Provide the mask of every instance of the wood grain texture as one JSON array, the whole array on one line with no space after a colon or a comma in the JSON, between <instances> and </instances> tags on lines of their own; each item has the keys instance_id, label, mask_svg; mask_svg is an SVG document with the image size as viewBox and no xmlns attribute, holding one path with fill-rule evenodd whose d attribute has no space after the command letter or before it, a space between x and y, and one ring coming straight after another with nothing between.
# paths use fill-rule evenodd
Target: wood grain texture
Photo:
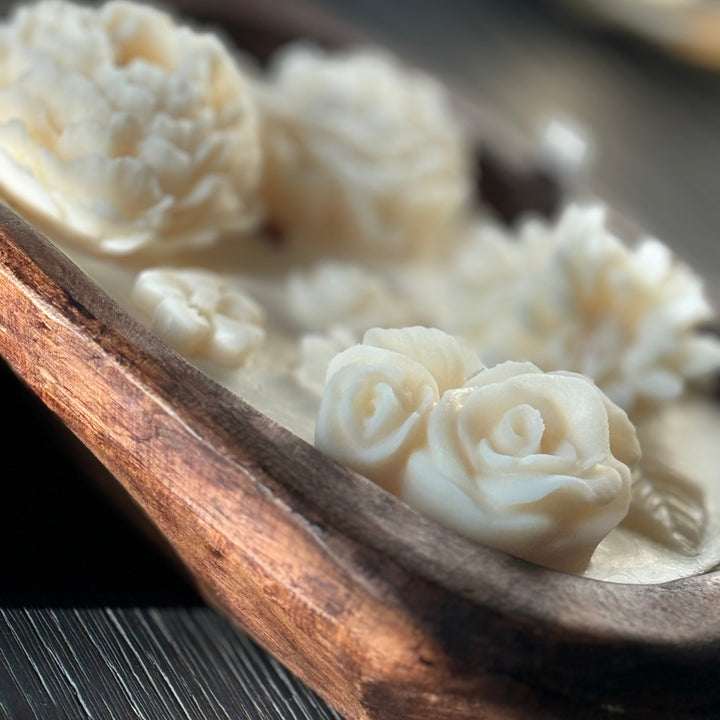
<instances>
[{"instance_id":1,"label":"wood grain texture","mask_svg":"<svg viewBox=\"0 0 720 720\"><path fill-rule=\"evenodd\" d=\"M2 214L0 305L0 350L34 389L102 459L181 555L212 602L249 629L267 647L351 717L558 717L600 717L606 704L678 718L680 706L718 702L718 579L716 574L655 588L615 587L550 573L473 545L419 517L359 477L346 472L219 389L133 323L37 235L6 212Z\"/></svg>"},{"instance_id":2,"label":"wood grain texture","mask_svg":"<svg viewBox=\"0 0 720 720\"><path fill-rule=\"evenodd\" d=\"M149 542L122 518L97 487L114 491L110 496L120 510L128 507L118 499L118 483L110 487L80 446L35 397L0 362L0 390L5 408L12 408L12 419L3 423L0 439L4 481L0 490L0 612L0 719L5 720L80 720L89 717L148 720L168 717L186 720L244 719L264 720L325 720L338 717L327 705L241 633L208 608Z\"/></svg>"}]
</instances>

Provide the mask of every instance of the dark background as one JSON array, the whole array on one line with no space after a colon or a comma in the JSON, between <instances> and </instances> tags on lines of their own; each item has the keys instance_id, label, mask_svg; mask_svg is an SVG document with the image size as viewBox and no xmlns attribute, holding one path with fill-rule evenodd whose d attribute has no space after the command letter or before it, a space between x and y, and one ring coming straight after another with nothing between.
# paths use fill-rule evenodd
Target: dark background
<instances>
[{"instance_id":1,"label":"dark background","mask_svg":"<svg viewBox=\"0 0 720 720\"><path fill-rule=\"evenodd\" d=\"M3 475L0 496L0 718L70 718L272 718L331 717L333 713L237 631L202 604L192 588L162 553L124 518L87 477L87 466L55 423L5 367L0 367ZM594 139L595 159L585 179L591 189L670 244L704 273L714 298L720 287L720 140L720 75L686 64L608 28L598 28L564 12L559 5L517 0L415 0L411 2L320 0L322 4L433 73L501 119L510 130L532 138L550 116L570 117Z\"/></svg>"}]
</instances>

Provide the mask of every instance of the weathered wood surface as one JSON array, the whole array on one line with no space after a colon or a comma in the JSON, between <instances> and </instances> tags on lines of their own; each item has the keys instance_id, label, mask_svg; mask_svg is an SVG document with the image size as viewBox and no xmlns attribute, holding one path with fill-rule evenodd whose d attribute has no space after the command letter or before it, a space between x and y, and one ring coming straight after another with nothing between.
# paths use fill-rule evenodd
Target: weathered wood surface
<instances>
[{"instance_id":1,"label":"weathered wood surface","mask_svg":"<svg viewBox=\"0 0 720 720\"><path fill-rule=\"evenodd\" d=\"M655 590L648 594L641 591L638 596L645 598L638 604L630 602L622 594L609 593L610 597L604 598L600 608L608 620L613 616L622 618L628 613L638 612L637 624L630 628L619 628L631 632L632 642L623 641L609 622L604 626L600 623L593 630L600 632L591 643L588 636L579 636L583 628L588 629L584 622L592 620L593 600L572 584L570 594L562 593L555 598L557 605L556 609L544 608L549 614L545 619L564 621L566 629L568 618L561 617L569 613L571 626L573 620L580 623L566 639L570 641L570 646L559 649L560 657L544 651L559 638L550 631L550 638L539 638L542 651L532 656L516 658L517 662L531 673L541 674L551 668L553 662L561 660L562 651L568 652L575 661L574 669L582 674L583 668L587 671L585 677L580 679L580 691L603 694L600 686L593 684L598 673L610 671L617 686L614 692L625 693L627 699L639 708L649 708L653 706L666 706L671 717L679 717L678 713L669 708L663 693L670 693L673 682L676 688L683 687L687 694L681 695L673 691L674 702L683 702L689 697L693 697L693 683L717 680L717 676L713 677L713 663L718 657L717 646L713 645L713 632L717 633L717 627L712 626L713 622L717 623L717 614L710 603L702 607L702 594L717 590L717 583L713 580L704 585L704 589L696 588L687 597L683 598L683 584L665 589ZM495 592L501 592L495 600L502 600L500 607L503 613L507 611L507 617L480 617L484 629L494 630L492 625L501 634L495 637L501 641L499 645L510 656L515 649L521 655L529 649L524 643L528 637L537 641L535 636L552 627L540 623L535 631L518 641L518 633L525 632L534 625L533 612L527 617L528 608L523 606L517 585L523 579L516 573L525 573L526 582L528 569L512 562L503 566L493 565L503 572L509 572L506 586L486 589L478 588L469 583L464 564L470 562L474 556L468 550L452 541L448 541L446 557L437 556L427 542L420 544L415 555L403 558L403 564L393 565L388 569L383 560L375 553L365 550L367 543L372 544L373 538L364 537L378 530L377 523L371 524L371 528L349 527L349 538L336 537L337 524L342 521L333 515L330 507L330 522L304 525L301 518L294 518L299 522L292 528L324 557L332 562L338 561L351 577L365 577L363 589L371 598L391 599L391 611L402 611L410 614L417 613L430 623L442 617L449 632L460 625L461 619L468 619L471 625L479 620L462 612L444 610L441 601L439 607L430 602L428 608L418 609L417 605L422 605L427 599L426 593L434 593L436 586L426 585L423 592L413 592L412 585L408 583L409 571L429 572L431 576L440 568L431 565L425 568L429 553L436 563L452 558L448 568L456 571L440 579L450 588L451 593L458 593L472 601L484 601ZM499 717L540 717L539 702L543 703L546 716L557 716L562 708L567 712L569 717L596 716L602 711L586 707L583 712L559 700L553 701L548 693L537 690L518 690L517 685L510 681L498 679L497 683L485 683L484 688L487 692L485 710L494 713ZM387 716L399 717L400 708L393 709L391 703L398 700L404 701L409 717L415 712L418 717L424 716L412 697L402 697L403 688L396 683L385 683L366 688L365 705L361 712L379 712L378 708L389 708L396 714ZM72 382L64 375L57 377L57 368L50 374L40 361L40 368L25 366L26 370L36 373L37 388L50 402L58 403L72 398ZM63 362L71 361L72 343L63 345L62 340L73 339L74 333L64 334L66 327L55 327L53 323L58 319L57 312L62 317L62 306L51 304L51 318L43 314L41 323L55 335L53 347L66 353ZM274 496L266 498L268 507L274 507L285 504L296 508L303 505L302 491L300 496L287 495L287 488L272 488ZM540 607L560 589L556 583L539 574L534 577L535 589L538 593ZM116 380L126 379L135 369L135 357L132 352L120 356L122 366L113 368ZM104 304L100 302L100 308L89 306L81 299L75 310L75 318L84 316L86 320L94 322L94 318L102 317ZM461 671L467 652L485 650L489 648L472 647L472 643L464 643L465 638L460 638L459 647L449 647L448 652L457 654ZM93 326L92 337L82 339L91 343L84 348L108 348L103 342L105 331L101 330L102 322ZM113 447L105 447L113 444L113 439L102 436L102 426L89 428L97 444L102 446L102 451L107 453L117 449L117 444ZM301 615L287 612L285 608L278 608L277 613L269 619L280 625L281 632L288 629L283 626L284 620L297 621ZM563 676L556 676L552 676L544 680L556 683L558 692L577 691L577 686L565 687L569 679ZM615 664L606 665L607 656L594 654L592 650L598 650L597 643L609 643ZM102 355L91 352L86 358L92 358L96 375L106 369L103 364L105 359ZM319 608L319 612L313 616L320 623L327 621L327 616L338 609L331 605ZM276 468L273 459L263 456L262 468L253 467L253 476L261 475L263 470ZM670 663L685 660L689 663L687 674L671 672ZM152 509L163 521L171 524L177 519L170 513L163 514L156 500ZM291 633L290 641L285 637L280 651L298 652L293 644L298 638ZM648 677L648 681L632 690L630 685L638 676L632 673L642 673ZM189 379L191 385L198 379L181 374L175 377L172 384L180 384ZM282 604L283 599L272 594L273 587L271 583L266 588L265 598L270 597L278 604ZM336 673L349 676L357 669L350 663ZM381 542L388 539L388 532L392 535L392 528L384 527L380 522ZM516 673L519 667L496 667L497 673ZM34 309L43 312L48 308L32 302L25 309L31 313ZM302 631L311 634L321 628L310 623ZM213 560L218 566L227 561L226 557L220 556ZM403 539L395 532L394 551ZM323 579L322 573L310 579L306 572L305 577L317 584L318 578ZM685 642L685 652L677 652L678 642ZM647 655L637 655L638 647L646 647ZM137 339L136 330L129 328L130 339ZM686 603L690 610L680 613L681 603ZM514 703L516 715L505 714ZM227 435L223 438L232 447L233 439ZM302 477L298 476L298 488L303 491ZM86 415L76 420L86 421L95 415ZM475 681L475 689L483 688L482 681ZM35 359L42 361L45 355L39 351ZM56 389L52 389L49 383L61 381ZM361 514L354 522L359 523L367 518ZM121 439L131 443L136 439L129 436ZM59 396L50 399L49 394L59 391ZM164 438L177 442L176 438L169 434ZM299 460L306 461L308 457L300 453ZM3 303L3 314L7 316L7 305ZM161 400L170 402L170 396L166 394ZM490 647L488 656L493 662L493 653ZM253 498L257 505L262 505L261 499ZM136 461L134 470L138 470L141 461ZM208 530L207 521L199 530ZM323 594L329 589L315 588ZM144 437L144 442L159 438ZM263 638L266 643L278 650L271 642ZM363 541L357 550L357 538ZM488 559L476 556L476 560L482 561ZM167 491L164 499L172 499ZM382 615L381 608L376 608L377 614ZM476 580L483 574L476 571ZM708 711L707 717L713 717L712 711ZM116 342L118 338L112 337L111 344ZM535 585L539 579L543 580L541 585ZM162 425L160 430L166 430L168 426ZM225 546L221 551L227 552L229 547ZM701 603L693 610L693 603ZM96 402L106 398L93 398ZM203 548L190 548L196 552ZM656 711L653 716L658 717L660 711ZM163 408L156 405L160 414ZM202 405L196 395L197 404ZM450 710L445 707L448 717ZM433 710L433 714L443 715ZM216 544L209 546L218 549ZM352 634L345 632L344 637ZM126 618L122 621L132 622ZM12 338L15 343L20 341ZM309 510L308 515L314 514Z\"/></svg>"}]
</instances>

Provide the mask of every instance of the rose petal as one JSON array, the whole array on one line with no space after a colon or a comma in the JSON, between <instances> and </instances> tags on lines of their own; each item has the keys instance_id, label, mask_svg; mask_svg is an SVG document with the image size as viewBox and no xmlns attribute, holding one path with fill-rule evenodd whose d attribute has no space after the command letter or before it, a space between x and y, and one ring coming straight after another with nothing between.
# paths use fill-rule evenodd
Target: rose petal
<instances>
[{"instance_id":1,"label":"rose petal","mask_svg":"<svg viewBox=\"0 0 720 720\"><path fill-rule=\"evenodd\" d=\"M483 366L476 352L456 338L437 329L417 326L412 328L390 329L372 328L365 333L362 344L387 349L408 356L421 364L434 376L441 394L447 389L459 387L470 377L481 370Z\"/></svg>"}]
</instances>

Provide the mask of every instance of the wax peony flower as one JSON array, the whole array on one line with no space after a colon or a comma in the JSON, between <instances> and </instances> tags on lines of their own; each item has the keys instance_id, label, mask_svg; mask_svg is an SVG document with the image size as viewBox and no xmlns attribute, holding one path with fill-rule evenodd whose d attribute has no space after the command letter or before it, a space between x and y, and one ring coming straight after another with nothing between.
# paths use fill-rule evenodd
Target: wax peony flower
<instances>
[{"instance_id":1,"label":"wax peony flower","mask_svg":"<svg viewBox=\"0 0 720 720\"><path fill-rule=\"evenodd\" d=\"M532 357L543 369L571 369L592 377L611 399L629 410L641 399L661 400L676 397L683 391L686 381L720 369L720 341L696 334L698 326L712 317L713 312L703 293L701 280L686 266L673 260L670 250L656 239L644 239L633 249L626 248L606 227L604 210L575 208L567 211L556 228L556 246L550 261L535 290L523 308L534 342Z\"/></svg>"},{"instance_id":2,"label":"wax peony flower","mask_svg":"<svg viewBox=\"0 0 720 720\"><path fill-rule=\"evenodd\" d=\"M631 496L632 472L640 454L634 428L623 411L613 404L589 379L573 373L544 373L531 363L508 362L479 372L462 388L447 390L429 416L426 445L418 448L409 458L398 493L410 506L473 539L553 569L575 572L585 569L596 546L627 514Z\"/></svg>"},{"instance_id":3,"label":"wax peony flower","mask_svg":"<svg viewBox=\"0 0 720 720\"><path fill-rule=\"evenodd\" d=\"M205 358L224 366L236 367L245 363L248 358L264 341L263 312L253 300L212 273L202 270L160 268L142 271L136 280L132 295L133 301L150 320L150 327L153 332L183 355Z\"/></svg>"},{"instance_id":4,"label":"wax peony flower","mask_svg":"<svg viewBox=\"0 0 720 720\"><path fill-rule=\"evenodd\" d=\"M258 220L261 157L256 112L248 86L225 48L215 36L176 25L169 15L147 6L117 0L93 9L60 0L50 0L21 8L0 29L0 195L32 216L40 216L89 249L119 256L144 249L159 250L206 246L225 233L249 230Z\"/></svg>"},{"instance_id":5,"label":"wax peony flower","mask_svg":"<svg viewBox=\"0 0 720 720\"><path fill-rule=\"evenodd\" d=\"M397 330L372 329L366 333L362 344L355 345L336 356L329 364L326 384L317 419L315 442L320 449L390 489L396 483L410 453L425 443L428 416L444 390L456 383L462 382L482 367L476 356L464 348L455 338L433 329L416 327Z\"/></svg>"},{"instance_id":6,"label":"wax peony flower","mask_svg":"<svg viewBox=\"0 0 720 720\"><path fill-rule=\"evenodd\" d=\"M545 370L571 370L591 377L613 401L630 411L640 400L664 400L680 395L687 381L720 370L720 341L697 333L698 327L713 316L698 277L686 266L674 260L668 248L655 239L643 240L631 250L608 230L603 208L570 207L555 225L533 220L522 227L515 238L482 228L457 258L451 287L445 287L439 312L433 319L441 328L467 336L488 362L527 358Z\"/></svg>"},{"instance_id":7,"label":"wax peony flower","mask_svg":"<svg viewBox=\"0 0 720 720\"><path fill-rule=\"evenodd\" d=\"M333 252L398 257L419 253L448 239L470 193L465 142L442 88L429 78L406 69L389 56L367 50L330 54L306 45L294 45L282 52L273 65L269 79L259 92L266 160L262 192L270 217L290 235L300 237L304 243L331 247Z\"/></svg>"}]
</instances>

